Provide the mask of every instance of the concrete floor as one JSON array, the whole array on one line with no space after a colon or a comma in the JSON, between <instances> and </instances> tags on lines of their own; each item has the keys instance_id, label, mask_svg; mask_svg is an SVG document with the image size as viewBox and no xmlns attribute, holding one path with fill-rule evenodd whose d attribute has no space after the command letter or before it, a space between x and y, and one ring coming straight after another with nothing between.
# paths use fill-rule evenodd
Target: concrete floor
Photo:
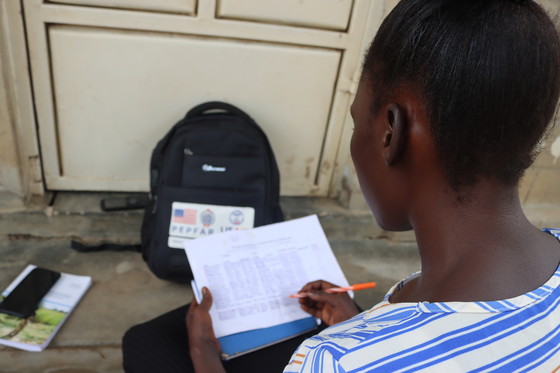
<instances>
[{"instance_id":1,"label":"concrete floor","mask_svg":"<svg viewBox=\"0 0 560 373\"><path fill-rule=\"evenodd\" d=\"M137 252L118 252L77 253L70 248L70 239L77 239L90 243L105 241L128 243L138 242L142 211L104 213L99 210L99 200L107 195L95 193L58 193L51 206L39 205L25 211L14 209L0 214L0 285L2 289L29 263L64 272L93 276L93 285L46 350L42 352L26 352L0 346L0 372L19 373L122 372L120 347L122 335L130 326L150 319L191 301L192 293L188 286L160 280L153 276ZM417 252L410 235L388 236L377 228L368 212L350 213L331 200L299 198L283 198L282 203L287 219L318 213L327 236L344 272L351 283L370 281L379 282L376 289L357 292L356 300L364 309L379 301L390 286L403 277L419 268Z\"/></svg>"}]
</instances>

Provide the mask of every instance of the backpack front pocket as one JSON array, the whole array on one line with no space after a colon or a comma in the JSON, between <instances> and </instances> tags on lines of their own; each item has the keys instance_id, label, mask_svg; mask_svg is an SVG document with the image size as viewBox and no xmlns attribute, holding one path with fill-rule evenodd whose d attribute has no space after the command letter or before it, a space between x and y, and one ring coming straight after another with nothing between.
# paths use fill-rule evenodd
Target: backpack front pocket
<instances>
[{"instance_id":1,"label":"backpack front pocket","mask_svg":"<svg viewBox=\"0 0 560 373\"><path fill-rule=\"evenodd\" d=\"M210 156L186 155L183 163L182 182L182 187L193 188L213 188L239 190L249 190L260 189L265 184L266 172L264 159L252 157L232 157Z\"/></svg>"}]
</instances>

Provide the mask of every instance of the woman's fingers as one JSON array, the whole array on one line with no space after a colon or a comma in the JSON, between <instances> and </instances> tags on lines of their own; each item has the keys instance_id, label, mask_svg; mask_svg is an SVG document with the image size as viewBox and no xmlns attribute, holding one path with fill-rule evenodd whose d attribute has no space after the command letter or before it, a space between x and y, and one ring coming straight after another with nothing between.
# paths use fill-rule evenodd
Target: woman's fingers
<instances>
[{"instance_id":1,"label":"woman's fingers","mask_svg":"<svg viewBox=\"0 0 560 373\"><path fill-rule=\"evenodd\" d=\"M203 298L199 306L204 310L208 312L209 312L213 302L213 298L211 293L209 289L207 287L203 287L202 290Z\"/></svg>"},{"instance_id":2,"label":"woman's fingers","mask_svg":"<svg viewBox=\"0 0 560 373\"><path fill-rule=\"evenodd\" d=\"M332 325L342 321L344 321L358 314L358 310L348 294L333 294L322 291L309 292L307 299L314 303L316 307L308 307L307 304L302 304L302 309L307 312L316 317L320 317L323 322L327 325Z\"/></svg>"},{"instance_id":3,"label":"woman's fingers","mask_svg":"<svg viewBox=\"0 0 560 373\"><path fill-rule=\"evenodd\" d=\"M329 288L336 287L338 287L337 286L329 282L322 280L317 280L308 283L305 285L303 287L300 291L301 292L307 292L324 290Z\"/></svg>"}]
</instances>

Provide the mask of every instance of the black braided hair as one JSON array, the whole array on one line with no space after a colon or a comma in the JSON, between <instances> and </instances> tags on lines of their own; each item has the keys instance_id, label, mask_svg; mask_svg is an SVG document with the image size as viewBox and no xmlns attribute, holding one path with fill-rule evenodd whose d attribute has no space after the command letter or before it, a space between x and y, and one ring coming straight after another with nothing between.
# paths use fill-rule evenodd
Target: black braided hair
<instances>
[{"instance_id":1,"label":"black braided hair","mask_svg":"<svg viewBox=\"0 0 560 373\"><path fill-rule=\"evenodd\" d=\"M376 110L390 99L394 92L401 84L416 89L423 99L431 122L433 138L439 158L450 185L456 190L473 185L483 178L493 178L509 185L515 185L534 160L540 140L547 131L556 108L560 90L560 42L554 25L542 8L532 0L401 0L383 22L366 55L364 62L364 77L370 78L375 99L371 110Z\"/></svg>"}]
</instances>

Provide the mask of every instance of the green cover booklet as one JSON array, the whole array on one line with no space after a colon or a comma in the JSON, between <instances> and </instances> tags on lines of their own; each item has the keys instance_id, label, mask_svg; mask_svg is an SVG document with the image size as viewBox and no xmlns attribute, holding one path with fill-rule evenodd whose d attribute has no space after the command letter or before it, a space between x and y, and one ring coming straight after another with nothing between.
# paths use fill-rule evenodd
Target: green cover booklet
<instances>
[{"instance_id":1,"label":"green cover booklet","mask_svg":"<svg viewBox=\"0 0 560 373\"><path fill-rule=\"evenodd\" d=\"M46 348L66 319L92 284L92 277L61 273L60 277L56 283L42 299L34 315L24 318L13 316L0 312L0 344L28 351L41 351ZM1 294L0 301L6 297L36 266L28 265Z\"/></svg>"}]
</instances>

